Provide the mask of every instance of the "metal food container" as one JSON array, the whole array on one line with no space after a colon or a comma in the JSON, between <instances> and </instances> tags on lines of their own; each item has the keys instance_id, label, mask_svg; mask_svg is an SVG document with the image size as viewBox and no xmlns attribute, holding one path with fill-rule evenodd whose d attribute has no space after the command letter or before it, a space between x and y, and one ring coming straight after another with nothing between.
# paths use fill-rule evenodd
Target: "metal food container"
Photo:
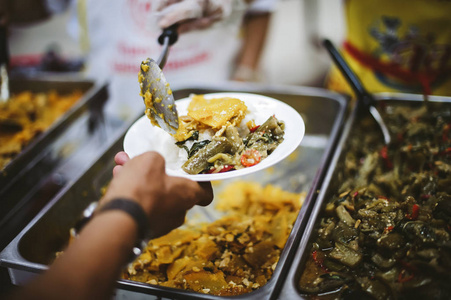
<instances>
[{"instance_id":1,"label":"metal food container","mask_svg":"<svg viewBox=\"0 0 451 300\"><path fill-rule=\"evenodd\" d=\"M40 93L55 91L59 94L68 94L76 90L81 91L82 97L67 111L58 118L50 127L30 141L31 142L0 171L0 241L0 249L7 245L2 240L10 240L15 236L8 236L22 217L17 217L18 212L23 214L31 208L24 208L42 187L47 195L62 187L63 179L59 179L59 183L54 180L48 180L48 176L53 172L56 167L84 146L81 139L91 135L98 129L104 103L108 98L107 85L78 77L50 77L44 78L14 78L10 80L10 87L11 93L19 93L25 91L29 91L33 93ZM73 138L74 132L78 134L78 139ZM31 220L30 216L27 221Z\"/></svg>"},{"instance_id":2,"label":"metal food container","mask_svg":"<svg viewBox=\"0 0 451 300\"><path fill-rule=\"evenodd\" d=\"M336 299L332 292L319 295L303 293L299 286L300 279L311 253L313 242L318 235L319 219L323 214L329 199L336 194L344 179L339 177L339 171L343 168L347 149L351 139L355 133L355 129L362 115L358 112L357 107L354 107L345 125L341 136L331 160L316 201L313 205L310 217L305 227L303 235L299 243L290 269L286 279L278 294L279 299ZM399 105L413 107L419 107L424 99L424 95L406 94L379 93L374 95L379 110L380 109L390 105ZM427 101L434 102L443 102L451 104L451 97L429 96ZM370 119L373 123L375 131L378 131L377 124L374 119ZM379 136L383 142L382 133ZM372 118L368 114L367 118Z\"/></svg>"},{"instance_id":3,"label":"metal food container","mask_svg":"<svg viewBox=\"0 0 451 300\"><path fill-rule=\"evenodd\" d=\"M17 156L0 171L0 185L3 189L13 178L18 175L33 158L47 146L53 142L64 129L80 116L83 111L91 109L96 105L101 108L102 102L106 101L106 95L105 85L97 85L92 81L86 80L56 79L29 79L17 80L10 80L10 89L12 94L16 94L25 91L29 91L35 94L55 91L59 94L68 94L77 90L82 92L82 96L67 112L62 115L46 130L41 134L33 139Z\"/></svg>"},{"instance_id":4,"label":"metal food container","mask_svg":"<svg viewBox=\"0 0 451 300\"><path fill-rule=\"evenodd\" d=\"M296 160L285 160L276 165L271 173L263 171L239 179L259 182L263 184L275 184L288 191L297 192L305 191L307 195L272 277L264 286L250 293L230 298L243 299L255 298L268 299L276 296L275 292L281 288L284 279L291 267L291 262L309 216L309 210L316 197L318 188L327 169L327 165L344 123L348 102L343 96L320 89L297 87L269 87L235 84L216 86L206 86L181 88L174 92L175 100L187 97L191 94L202 94L227 91L256 93L283 101L295 108L303 117L306 124L306 136L297 150ZM125 132L122 132L114 144L76 181L59 192L48 204L0 254L0 265L7 268L13 284L22 285L35 274L47 269L48 264L53 260L57 251L61 251L69 239L69 231L80 218L83 210L93 201L101 198L100 189L107 184L111 177L115 154L122 149L122 143ZM220 299L225 297L208 295L172 288L124 280L118 280L115 299L130 299L153 295L155 299ZM207 220L213 220L214 208L196 207L196 212L204 215ZM233 180L213 183L215 192Z\"/></svg>"}]
</instances>

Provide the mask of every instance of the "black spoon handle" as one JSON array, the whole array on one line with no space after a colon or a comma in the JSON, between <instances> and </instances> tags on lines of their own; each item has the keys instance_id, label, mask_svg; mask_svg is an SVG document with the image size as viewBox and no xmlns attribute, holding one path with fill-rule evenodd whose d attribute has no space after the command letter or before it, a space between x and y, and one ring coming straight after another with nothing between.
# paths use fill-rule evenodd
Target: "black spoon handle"
<instances>
[{"instance_id":1,"label":"black spoon handle","mask_svg":"<svg viewBox=\"0 0 451 300\"><path fill-rule=\"evenodd\" d=\"M343 75L344 75L358 97L362 100L363 104L367 106L373 105L375 101L365 88L357 76L353 71L340 53L335 47L330 40L326 39L323 42L323 44L328 51L332 59L340 70Z\"/></svg>"},{"instance_id":2,"label":"black spoon handle","mask_svg":"<svg viewBox=\"0 0 451 300\"><path fill-rule=\"evenodd\" d=\"M160 45L163 45L166 37L169 37L169 46L172 46L178 39L178 34L177 30L178 28L178 24L174 24L164 29L161 35L158 37L158 41Z\"/></svg>"}]
</instances>

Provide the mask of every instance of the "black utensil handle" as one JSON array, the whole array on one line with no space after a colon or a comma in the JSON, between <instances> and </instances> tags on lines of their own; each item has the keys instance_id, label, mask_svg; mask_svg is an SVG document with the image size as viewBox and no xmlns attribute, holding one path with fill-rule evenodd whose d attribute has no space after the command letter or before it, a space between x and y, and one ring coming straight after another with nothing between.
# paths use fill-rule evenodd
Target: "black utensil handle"
<instances>
[{"instance_id":1,"label":"black utensil handle","mask_svg":"<svg viewBox=\"0 0 451 300\"><path fill-rule=\"evenodd\" d=\"M7 31L7 27L5 26L0 25L0 65L6 64L7 66L9 63L9 55Z\"/></svg>"},{"instance_id":2,"label":"black utensil handle","mask_svg":"<svg viewBox=\"0 0 451 300\"><path fill-rule=\"evenodd\" d=\"M166 37L169 37L169 45L173 45L178 39L178 34L177 30L178 28L178 24L174 24L164 29L162 33L158 38L158 41L160 45L163 45Z\"/></svg>"},{"instance_id":3,"label":"black utensil handle","mask_svg":"<svg viewBox=\"0 0 451 300\"><path fill-rule=\"evenodd\" d=\"M361 98L365 105L370 106L374 101L372 97L365 88L355 73L354 73L338 50L335 47L330 40L326 39L323 42L323 44L328 51L332 59L335 63L342 73L346 78L353 89L357 96Z\"/></svg>"}]
</instances>

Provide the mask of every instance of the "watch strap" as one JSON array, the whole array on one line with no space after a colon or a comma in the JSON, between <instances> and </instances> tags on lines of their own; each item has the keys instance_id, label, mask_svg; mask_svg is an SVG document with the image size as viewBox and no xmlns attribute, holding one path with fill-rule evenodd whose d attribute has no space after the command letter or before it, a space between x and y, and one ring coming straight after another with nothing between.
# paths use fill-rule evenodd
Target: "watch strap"
<instances>
[{"instance_id":1,"label":"watch strap","mask_svg":"<svg viewBox=\"0 0 451 300\"><path fill-rule=\"evenodd\" d=\"M121 198L116 198L99 207L98 208L97 213L113 210L120 210L125 212L131 216L135 221L138 226L138 238L143 241L148 235L149 228L148 224L148 218L141 205L136 202L129 199Z\"/></svg>"}]
</instances>

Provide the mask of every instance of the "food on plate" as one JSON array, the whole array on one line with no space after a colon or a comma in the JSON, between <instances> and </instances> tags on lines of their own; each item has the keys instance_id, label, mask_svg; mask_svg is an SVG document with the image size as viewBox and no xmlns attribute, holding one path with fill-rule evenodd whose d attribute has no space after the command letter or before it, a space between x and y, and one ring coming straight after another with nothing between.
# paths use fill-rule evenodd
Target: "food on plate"
<instances>
[{"instance_id":1,"label":"food on plate","mask_svg":"<svg viewBox=\"0 0 451 300\"><path fill-rule=\"evenodd\" d=\"M388 146L384 145L378 129L369 119L360 120L354 128L344 152L344 158L338 166L331 195L317 224L318 230L312 241L312 247L299 282L301 291L311 295L315 299L337 299L451 299L451 145L451 105L447 103L429 103L411 107L405 104L387 105L384 119L395 140Z\"/></svg>"},{"instance_id":2,"label":"food on plate","mask_svg":"<svg viewBox=\"0 0 451 300\"><path fill-rule=\"evenodd\" d=\"M80 99L82 95L82 91L75 91L69 94L62 95L53 90L46 93L33 93L29 91L25 91L11 97L8 102L0 103L0 169L2 169L16 156L37 136L43 132L50 126L65 112L72 107L74 103Z\"/></svg>"},{"instance_id":3,"label":"food on plate","mask_svg":"<svg viewBox=\"0 0 451 300\"><path fill-rule=\"evenodd\" d=\"M238 295L250 292L264 286L273 273L306 194L291 193L271 185L263 186L253 182L236 182L225 187L217 199L217 210L223 212L224 216L210 223L189 222L182 228L176 229L164 236L151 240L141 255L123 272L122 278L156 285L189 290L201 293L225 296Z\"/></svg>"},{"instance_id":4,"label":"food on plate","mask_svg":"<svg viewBox=\"0 0 451 300\"><path fill-rule=\"evenodd\" d=\"M187 115L179 117L179 128L173 136L172 142L180 148L178 156L182 162L181 167L187 174L194 174L217 173L241 169L253 166L259 163L274 151L283 140L284 132L284 123L272 115L262 124L256 125L253 117L256 112L250 112L244 102L239 99L228 97L208 99L201 95L191 95L191 101L188 107ZM146 114L152 120L152 115L147 113L148 109L146 100ZM150 121L155 125L155 121Z\"/></svg>"}]
</instances>

